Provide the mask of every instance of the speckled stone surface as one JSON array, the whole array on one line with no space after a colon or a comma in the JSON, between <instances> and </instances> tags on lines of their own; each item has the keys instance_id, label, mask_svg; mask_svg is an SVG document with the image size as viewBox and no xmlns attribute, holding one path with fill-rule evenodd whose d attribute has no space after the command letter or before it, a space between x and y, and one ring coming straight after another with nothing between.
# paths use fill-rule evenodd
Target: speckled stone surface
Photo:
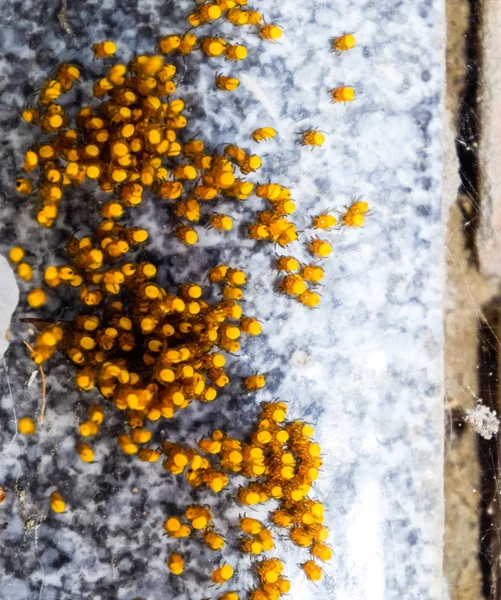
<instances>
[{"instance_id":1,"label":"speckled stone surface","mask_svg":"<svg viewBox=\"0 0 501 600\"><path fill-rule=\"evenodd\" d=\"M199 246L188 250L169 238L173 223L161 200L147 198L132 217L149 228L152 240L139 255L158 263L161 283L202 279L205 270L223 260L240 265L250 274L243 311L257 316L264 324L264 336L245 342L240 356L228 359L233 382L214 405L192 405L170 421L159 421L154 436L193 442L216 426L238 435L248 430L261 401L279 397L289 403L290 416L314 423L326 463L314 492L324 503L336 555L319 585L308 583L298 565L308 556L279 539L276 555L286 558L285 574L293 581L292 598L327 600L435 600L441 598L442 522L442 266L440 109L443 74L443 8L441 0L406 0L307 2L266 0L255 6L269 21L283 25L285 36L281 44L265 44L247 29L222 29L249 47L249 58L230 71L241 75L242 85L233 95L213 90L213 73L231 69L216 59L191 58L179 67L179 94L188 104L189 134L200 133L215 146L232 140L261 154L264 164L255 181L272 180L292 188L298 208L296 220L306 242L312 237L311 216L329 208L338 209L360 195L374 208L363 230L336 230L327 234L336 249L325 265L327 275L320 308L311 312L275 292L274 248L245 240L245 223L264 204L256 197L245 203L217 205L237 218L238 229L226 236L201 228ZM195 541L181 544L188 564L183 578L169 575L164 560L176 546L163 537L162 522L192 499L215 506L217 528L224 530L243 511L231 502L229 492L216 498L206 492L192 492L183 480L122 455L113 438L121 429L121 416L110 406L96 443L96 464L83 464L76 455L77 425L99 394L76 392L69 363L59 358L48 364L46 420L35 437L16 436L16 419L39 411L41 382L21 340L33 338L21 317L32 316L22 299L13 321L13 341L0 367L0 483L8 493L0 509L0 600L133 599L155 600L216 598L227 589L251 589L250 561L234 550L236 538L229 532L227 559L237 570L235 583L216 590L210 586L209 573L222 560ZM107 38L116 39L124 61L137 51L152 51L159 36L180 30L189 4L156 0L38 2L5 0L2 4L0 47L0 252L19 242L29 249L28 260L36 267L64 261L63 245L69 233L97 223L100 197L90 185L63 204L58 228L42 232L34 223L32 202L15 196L13 184L26 145L35 141L34 132L18 118L18 111L62 60L79 64L84 76L76 97L91 98L85 82L104 67L90 56L89 44ZM74 306L73 294L65 291L38 314L51 319L70 317ZM268 373L268 386L256 395L242 394L239 377L255 371ZM298 145L298 131L318 126L327 136L325 147L311 151ZM331 38L346 31L354 32L359 45L341 57L328 52ZM343 83L355 86L358 100L349 105L330 105L329 90ZM280 131L276 140L256 147L249 139L250 131L266 124ZM48 510L48 496L56 487L67 500L68 510L60 516ZM308 256L299 243L293 253Z\"/></svg>"}]
</instances>

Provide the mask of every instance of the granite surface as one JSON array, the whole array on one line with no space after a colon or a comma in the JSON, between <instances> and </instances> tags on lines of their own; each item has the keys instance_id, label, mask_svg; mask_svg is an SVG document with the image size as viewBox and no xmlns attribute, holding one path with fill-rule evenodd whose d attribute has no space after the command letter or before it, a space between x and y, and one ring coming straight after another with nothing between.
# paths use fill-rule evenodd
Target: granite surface
<instances>
[{"instance_id":1,"label":"granite surface","mask_svg":"<svg viewBox=\"0 0 501 600\"><path fill-rule=\"evenodd\" d=\"M237 434L249 427L260 401L279 397L288 402L290 415L314 423L326 463L314 492L325 503L335 556L319 585L308 583L298 566L308 555L280 542L276 555L287 557L285 573L294 582L291 598L353 600L434 600L442 597L441 565L443 514L442 479L442 263L440 110L443 78L443 8L441 0L359 0L305 3L265 0L254 7L285 28L283 42L266 45L248 31L222 27L249 47L249 58L231 71L240 74L243 85L232 95L213 91L213 74L222 67L218 60L189 59L179 91L197 128L216 145L231 141L250 148L249 134L256 126L271 125L279 131L277 139L257 147L264 162L256 180L270 179L291 187L299 209L296 220L305 240L311 239L310 216L328 208L339 209L360 195L374 208L363 230L336 230L328 235L336 249L327 263L321 306L312 312L276 293L272 246L257 245L243 236L249 214L263 206L258 198L226 207L242 227L226 236L202 229L199 246L187 250L171 240L172 221L158 200L151 199L134 212L136 222L147 224L153 240L140 255L160 265L160 281L201 280L206 269L223 260L242 266L250 275L243 309L264 322L264 336L246 342L240 356L228 360L235 381L214 406L192 405L170 421L159 422L155 437L193 442L215 426ZM236 583L217 590L210 587L210 572L222 559L192 542L186 544L187 570L181 579L167 573L166 555L176 547L163 536L164 517L180 511L190 499L215 506L217 526L235 521L241 512L226 493L219 497L189 490L187 484L154 465L141 464L120 453L113 438L120 429L121 416L109 409L96 446L96 464L83 464L76 455L77 425L98 394L75 391L71 365L62 359L52 360L48 368L46 421L34 438L16 435L16 419L40 410L40 379L21 341L33 337L19 318L31 315L22 300L12 323L13 340L0 368L0 483L8 493L0 509L1 600L128 599L158 600L215 598L227 589L251 589L249 561L231 549L224 555L237 569ZM34 132L16 117L46 76L63 60L81 65L85 80L101 72L102 65L91 59L90 44L108 37L116 40L124 60L139 51L152 51L158 37L180 30L189 4L156 0L35 2L6 0L2 3L0 49L0 251L5 254L16 241L29 248L29 262L39 267L64 259L62 245L70 232L97 222L98 195L89 187L74 195L62 211L63 222L56 229L41 231L34 223L32 205L14 194L13 183L26 145L35 141ZM256 395L243 395L237 378L255 371L268 373L268 386ZM325 147L311 151L298 145L298 132L315 126L326 133ZM331 38L344 32L354 32L359 45L340 57L328 52ZM72 295L53 297L43 316L60 319L72 315ZM350 105L331 105L329 90L343 83L355 86L358 98ZM48 495L57 488L67 500L69 509L60 516L48 510ZM84 83L77 97L90 97Z\"/></svg>"}]
</instances>

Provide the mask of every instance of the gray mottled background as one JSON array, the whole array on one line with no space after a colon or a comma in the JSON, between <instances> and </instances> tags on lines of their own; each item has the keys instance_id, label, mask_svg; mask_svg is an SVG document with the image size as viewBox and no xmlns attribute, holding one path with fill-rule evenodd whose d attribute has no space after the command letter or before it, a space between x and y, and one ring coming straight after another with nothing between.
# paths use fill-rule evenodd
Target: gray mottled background
<instances>
[{"instance_id":1,"label":"gray mottled background","mask_svg":"<svg viewBox=\"0 0 501 600\"><path fill-rule=\"evenodd\" d=\"M434 599L441 598L442 468L441 324L440 95L442 84L443 7L441 1L358 0L308 3L264 1L253 7L285 29L281 44L264 44L252 31L222 26L226 34L247 44L250 57L230 70L241 74L242 86L232 95L213 90L213 73L230 71L227 65L195 56L179 64L179 96L187 101L188 134L200 133L215 146L233 140L260 153L264 165L255 180L271 179L292 188L298 208L296 220L306 242L314 234L308 228L312 214L349 203L354 196L363 196L374 209L362 231L339 230L328 234L336 249L325 265L327 273L320 309L311 312L275 293L274 248L244 240L245 224L262 203L257 197L245 203L217 205L237 218L238 229L225 237L202 228L198 247L187 249L171 239L173 220L160 199L146 199L132 218L148 227L152 240L139 255L160 264L160 280L166 285L190 279L201 281L207 268L224 259L250 272L243 310L263 320L265 336L246 342L240 355L228 361L234 380L227 393L210 406L192 405L170 422L159 421L154 439L165 437L192 442L215 426L240 434L249 427L259 401L278 397L289 402L291 416L314 422L326 463L315 493L325 504L336 556L318 586L308 583L297 565L308 556L279 541L278 555L287 557L285 574L294 581L291 598L353 600ZM219 591L209 587L210 572L221 559L192 540L181 545L187 556L186 574L180 579L168 574L164 559L177 545L163 538L164 517L181 510L191 498L213 504L219 529L235 522L239 512L228 493L216 498L204 492L192 493L183 481L165 473L159 465L144 465L121 454L113 438L121 428L121 416L109 408L95 446L97 464L85 465L76 456L77 425L99 394L77 392L71 380L73 369L64 359L49 362L46 422L35 438L16 436L16 418L39 411L40 381L21 341L31 336L18 318L29 315L23 298L12 323L13 341L0 371L3 397L0 407L1 480L8 497L0 508L2 582L1 600L131 599L138 596L148 600L213 598L228 588L251 589L249 562L234 550L236 539L228 532L227 560L237 568L238 582ZM90 45L107 37L116 40L124 62L136 51L152 51L159 36L182 30L188 2L74 2L2 2L0 49L0 248L5 254L15 242L27 247L29 262L40 269L64 258L62 247L69 233L97 224L100 195L89 185L66 201L56 228L44 232L35 224L33 203L15 196L13 183L27 145L36 141L34 130L19 120L18 113L60 61L74 62L83 70L82 84L67 101L90 99L88 81L105 67L91 58ZM43 316L62 319L73 314L72 293L52 294ZM238 377L256 371L268 373L268 386L256 396L243 395ZM299 147L297 131L320 127L328 137L324 147L313 151ZM354 32L359 45L341 57L328 53L331 38L346 31ZM355 86L358 100L347 106L330 104L329 90L343 83ZM280 131L277 140L257 146L249 141L250 131L266 124ZM68 512L58 516L48 510L48 494L57 488L68 501ZM306 258L302 244L292 252Z\"/></svg>"}]
</instances>

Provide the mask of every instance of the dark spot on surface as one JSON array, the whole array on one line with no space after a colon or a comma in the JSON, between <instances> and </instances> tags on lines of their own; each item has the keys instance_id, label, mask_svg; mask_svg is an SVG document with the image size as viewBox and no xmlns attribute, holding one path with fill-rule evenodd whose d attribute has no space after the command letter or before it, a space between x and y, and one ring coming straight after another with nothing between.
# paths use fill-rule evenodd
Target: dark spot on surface
<instances>
[{"instance_id":1,"label":"dark spot on surface","mask_svg":"<svg viewBox=\"0 0 501 600\"><path fill-rule=\"evenodd\" d=\"M71 558L65 553L60 553L57 558L53 561L51 566L55 569L58 569L71 562Z\"/></svg>"},{"instance_id":2,"label":"dark spot on surface","mask_svg":"<svg viewBox=\"0 0 501 600\"><path fill-rule=\"evenodd\" d=\"M418 536L416 532L415 531L411 531L408 536L407 539L408 543L410 546L414 546L417 542Z\"/></svg>"},{"instance_id":3,"label":"dark spot on surface","mask_svg":"<svg viewBox=\"0 0 501 600\"><path fill-rule=\"evenodd\" d=\"M431 207L428 205L420 205L416 207L416 213L420 216L428 217L431 213Z\"/></svg>"},{"instance_id":4,"label":"dark spot on surface","mask_svg":"<svg viewBox=\"0 0 501 600\"><path fill-rule=\"evenodd\" d=\"M130 477L131 471L129 468L125 467L124 469L123 467L119 475L121 480L126 480Z\"/></svg>"}]
</instances>

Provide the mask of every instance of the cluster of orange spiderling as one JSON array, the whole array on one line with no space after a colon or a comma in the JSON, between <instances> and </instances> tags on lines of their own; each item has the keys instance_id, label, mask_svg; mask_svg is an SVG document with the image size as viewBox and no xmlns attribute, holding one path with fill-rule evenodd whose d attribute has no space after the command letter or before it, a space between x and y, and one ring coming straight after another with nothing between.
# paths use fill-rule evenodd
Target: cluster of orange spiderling
<instances>
[{"instance_id":1,"label":"cluster of orange spiderling","mask_svg":"<svg viewBox=\"0 0 501 600\"><path fill-rule=\"evenodd\" d=\"M55 325L46 329L38 335L34 344L31 354L32 359L36 364L40 364L52 357L58 344L63 338L64 333L62 327Z\"/></svg>"},{"instance_id":2,"label":"cluster of orange spiderling","mask_svg":"<svg viewBox=\"0 0 501 600\"><path fill-rule=\"evenodd\" d=\"M247 0L217 0L214 2L206 2L197 6L196 10L187 17L188 22L192 28L197 28L205 24L216 21L223 17L237 27L246 25L256 27L258 33L261 38L266 40L275 41L279 39L282 35L282 29L277 24L264 24L262 16L259 12L251 10L243 10L241 7L247 6ZM211 55L218 56L224 52L217 52ZM226 58L232 58L231 55L226 54ZM224 42L224 40L216 40L219 42ZM204 38L207 39L215 39L213 38Z\"/></svg>"},{"instance_id":3,"label":"cluster of orange spiderling","mask_svg":"<svg viewBox=\"0 0 501 600\"><path fill-rule=\"evenodd\" d=\"M203 139L182 140L179 133L186 125L183 100L164 100L175 91L175 65L166 63L162 55L139 55L127 64L115 64L92 86L98 105L80 107L73 120L55 101L79 79L80 71L67 63L42 87L37 108L23 112L25 120L40 126L49 139L25 153L25 172L40 172L38 188L43 206L38 215L40 225L52 226L65 188L81 185L86 179L94 180L102 191L113 196L101 205L102 220L91 235L71 238L66 246L70 264L46 267L43 280L50 289L66 284L77 289L82 305L97 312L77 317L73 323L41 332L34 345L33 357L39 364L51 357L57 345L79 368L75 381L82 390L98 389L104 397L113 400L117 408L126 411L130 428L142 428L144 419L172 418L176 410L186 407L194 398L206 403L215 399L218 389L228 384L224 355L215 351L238 352L240 334L258 335L262 330L258 320L243 316L240 304L246 279L245 272L221 264L210 272L209 279L223 288L223 300L212 305L202 298L202 288L194 283L181 284L177 296L155 283L156 267L151 263L125 262L127 254L148 240L148 231L121 223L126 210L141 203L145 189L150 188L157 196L174 202L173 213L186 222L176 227L174 235L189 246L199 238L192 224L201 220L201 205L222 196L245 201L253 193L254 184L235 175L236 168L244 175L260 169L262 159L235 146L227 146L225 154L207 153ZM160 456L155 449L142 446L150 441L139 431L119 436L119 445L126 454L138 454L141 460L154 462ZM159 52L187 54L198 42L193 34L164 37L159 44ZM222 231L233 229L232 217L218 213L210 215L210 226ZM97 58L109 58L117 51L113 42L106 41L92 46ZM41 289L28 298L31 307L41 306L47 297ZM26 177L16 182L20 193L31 193L34 184ZM209 470L207 484L216 489L226 483ZM202 39L201 50L213 52L220 40ZM246 385L254 390L262 386L261 378L250 378ZM231 48L224 42L225 52L241 57L238 44ZM263 139L274 133L269 128L254 135ZM21 262L22 249L12 252L12 261ZM95 435L93 426L86 436Z\"/></svg>"},{"instance_id":4,"label":"cluster of orange spiderling","mask_svg":"<svg viewBox=\"0 0 501 600\"><path fill-rule=\"evenodd\" d=\"M199 40L192 32L181 35L169 35L160 40L157 55L139 55L126 64L114 63L104 76L92 85L97 105L81 107L75 115L69 115L57 101L80 77L80 70L72 64L63 64L53 78L43 85L38 97L38 107L23 111L24 120L40 127L48 139L25 152L24 169L27 174L40 174L37 186L26 176L16 180L16 189L20 194L31 195L35 187L42 204L37 219L43 227L53 226L65 190L80 185L86 180L95 180L103 192L113 194L113 200L102 205L102 215L108 221L122 218L124 208L141 204L144 188L150 188L158 197L176 202L175 215L193 223L200 219L200 202L214 200L218 195L245 201L253 191L253 184L234 176L235 165L244 175L255 171L261 167L261 159L234 146L226 148L228 157L206 152L203 140L195 139L182 141L182 131L187 125L184 101L180 98L169 101L169 97L176 91L176 66L166 61L164 55L186 55L197 49L209 57L223 55L230 60L242 60L248 53L242 44L230 44L222 38L206 37ZM225 14L234 23L236 2L228 0L222 3L200 5L188 20L199 19L193 26L202 25ZM240 19L258 27L262 39L277 39L282 34L279 26L261 23L261 15L252 11L239 11ZM197 232L189 225L180 225L175 235L189 246L198 240ZM115 54L116 46L110 40L92 46L96 58L108 58ZM231 90L238 88L239 79L217 75L217 85L220 89ZM210 220L213 226L222 230L231 230L231 219L225 215L217 215ZM270 127L256 133L259 139L265 139L277 134ZM108 241L107 232L117 228L106 222L103 226L103 240ZM132 243L124 231L121 246ZM110 252L121 252L112 245Z\"/></svg>"},{"instance_id":5,"label":"cluster of orange spiderling","mask_svg":"<svg viewBox=\"0 0 501 600\"><path fill-rule=\"evenodd\" d=\"M42 86L38 99L38 107L23 111L25 121L39 126L47 136L47 140L25 152L24 169L27 174L39 172L37 184L25 176L15 181L18 193L30 195L36 188L41 204L37 219L43 227L53 226L65 191L88 180L94 180L101 190L113 197L101 205L102 220L92 239L73 240L67 247L74 264L69 267L49 267L44 281L52 288L64 282L80 289L80 297L87 306L99 305L103 298L103 289L117 295L127 276L121 268L101 269L102 265L117 260L147 240L147 230L120 224L126 210L142 203L144 189L151 189L156 196L169 201L175 216L183 221L175 227L174 236L189 247L199 241L195 226L203 217L202 206L222 198L245 200L254 192L254 184L236 175L237 170L244 176L257 171L262 166L260 157L231 144L226 146L223 155L207 151L203 139L183 140L182 132L188 122L184 112L186 103L180 98L168 100L175 91L176 65L166 61L164 55L186 55L197 49L209 57L224 55L229 60L242 60L247 54L245 47L216 37L197 38L192 32L183 35L171 34L161 39L158 45L159 54L135 56L128 64L117 63L110 66L105 76L93 83L96 106L82 106L73 117L56 101L80 79L80 70L72 64L62 64L53 77ZM298 239L298 231L290 216L296 210L290 190L278 184L257 185L256 194L269 202L270 208L258 213L256 222L249 224L248 238L269 241L285 248ZM224 0L218 2L201 4L187 19L194 28L224 17L235 25L250 25L258 27L261 38L276 41L283 33L277 25L263 24L260 13L241 9L242 1ZM281 290L311 309L319 304L321 298L314 287L320 282L318 268L310 278L301 274L288 275L281 282ZM357 202L342 216L342 226L361 227L368 208L365 202ZM222 232L233 230L233 220L229 214L213 213L207 219L209 226ZM316 259L327 258L333 246L325 239L315 238L309 241L309 250ZM96 58L110 58L116 53L116 45L109 40L92 46ZM315 129L302 133L302 143L312 146L321 146L326 138ZM260 127L250 135L255 142L274 138L278 134L272 127ZM345 34L332 43L337 53L347 50L354 46L353 35ZM217 74L216 83L220 89L233 90L238 87L238 79ZM46 302L46 293L37 287L28 298L29 305L36 309ZM336 223L335 217L326 213L314 219L314 228L329 229ZM83 281L79 269L93 269L97 272ZM17 267L21 278L31 278L24 263ZM234 299L229 288L227 299Z\"/></svg>"},{"instance_id":6,"label":"cluster of orange spiderling","mask_svg":"<svg viewBox=\"0 0 501 600\"><path fill-rule=\"evenodd\" d=\"M212 465L210 461L191 448L165 441L162 444L162 451L166 458L163 463L163 468L168 472L177 475L184 474L189 484L195 488L205 485L215 493L219 493L229 482L228 478L222 470Z\"/></svg>"},{"instance_id":7,"label":"cluster of orange spiderling","mask_svg":"<svg viewBox=\"0 0 501 600\"><path fill-rule=\"evenodd\" d=\"M188 482L195 487L205 484L217 493L230 482L227 478L239 474L252 481L248 485L238 487L237 500L242 506L252 506L275 500L279 506L270 513L270 521L275 527L288 529L288 538L294 545L309 549L312 558L301 565L309 579L318 580L322 575L321 567L314 560L329 561L334 553L326 542L329 534L328 528L324 526L324 508L321 502L309 498L312 486L317 477L322 463L320 446L312 440L313 426L300 421L286 421L287 405L283 402L263 403L260 417L255 428L247 442L225 434L220 430L213 431L210 437L202 439L197 443L201 452L212 457L209 461L194 449L169 442L163 442L163 452L166 457L163 466L168 472L179 475L184 474ZM273 532L259 520L245 516L240 519L239 528L245 535L240 541L242 553L260 555L274 548ZM268 569L277 559L267 559L258 564L257 571L261 581L261 587L253 592L256 598L265 598L269 586L282 594L287 584L281 584L280 570ZM199 507L196 512L197 526L193 520L190 526L195 529L204 529L203 539L208 546L217 551L224 546L224 539L213 531L210 513L207 508ZM177 517L170 517L163 526L171 537L182 537L190 534L190 527ZM186 518L191 519L187 511Z\"/></svg>"},{"instance_id":8,"label":"cluster of orange spiderling","mask_svg":"<svg viewBox=\"0 0 501 600\"><path fill-rule=\"evenodd\" d=\"M286 217L292 214L295 210L295 203L291 200L291 191L276 183L270 183L256 186L256 195L268 201L271 205L271 210L262 211L258 213L257 221L249 226L248 233L249 238L263 241L268 240L285 247L299 239L295 224ZM324 271L317 261L327 258L332 252L333 246L329 241L319 237L315 237L308 242L308 250L317 262L313 264L301 264L297 258L289 255L280 256L277 260L276 267L279 272L287 273L280 282L280 288L284 293L297 299L306 306L312 308L316 307L320 301L320 296L314 289L322 280L324 276ZM341 215L341 227L362 227L369 209L367 202L358 200L352 203ZM317 230L328 231L333 229L337 224L337 219L333 214L326 212L314 217L312 221L312 227Z\"/></svg>"},{"instance_id":9,"label":"cluster of orange spiderling","mask_svg":"<svg viewBox=\"0 0 501 600\"><path fill-rule=\"evenodd\" d=\"M270 241L284 248L298 239L298 233L294 222L287 218L295 211L295 203L291 200L291 191L275 182L262 185L258 185L255 192L257 196L267 200L271 205L271 210L262 211L258 213L256 222L249 224L248 237L255 240ZM291 256L281 256L277 262L277 270L288 273L280 282L280 289L286 294L295 298L308 308L315 308L320 302L320 296L314 289L320 283L324 275L322 267L316 264L301 266L298 260ZM341 225L348 227L359 227L363 226L368 207L367 202L356 201L341 215ZM326 239L315 237L308 244L308 250L316 260L326 259L332 252L332 244ZM300 144L311 148L320 147L325 143L325 135L316 128L300 132ZM355 47L355 38L353 34L344 34L333 39L331 48L338 55ZM332 101L344 103L353 101L356 95L354 88L344 85L331 90ZM337 223L337 219L333 214L325 213L313 218L312 228L326 230L332 229ZM275 137L277 132L269 127L264 127L253 132L252 137L257 142ZM236 154L244 152L232 145L231 150Z\"/></svg>"},{"instance_id":10,"label":"cluster of orange spiderling","mask_svg":"<svg viewBox=\"0 0 501 600\"><path fill-rule=\"evenodd\" d=\"M346 210L342 215L342 225L349 227L362 227L364 224L366 215L369 211L369 207L367 202L359 200L352 203Z\"/></svg>"},{"instance_id":11,"label":"cluster of orange spiderling","mask_svg":"<svg viewBox=\"0 0 501 600\"><path fill-rule=\"evenodd\" d=\"M167 519L164 524L164 528L169 537L177 539L189 536L193 530L199 530L203 532L204 540L207 545L209 540L214 546L216 533L212 537L208 536L208 532L213 532L212 519L212 515L208 508L200 505L193 504L188 506L185 511L185 517L189 524L183 522L183 518L174 516ZM224 539L221 547L221 549L224 545Z\"/></svg>"},{"instance_id":12,"label":"cluster of orange spiderling","mask_svg":"<svg viewBox=\"0 0 501 600\"><path fill-rule=\"evenodd\" d=\"M79 278L81 302L90 306L97 304L106 296L111 297L100 315L78 315L71 324L51 327L38 334L32 356L37 364L51 357L57 345L80 369L76 375L76 385L84 391L97 387L104 398L111 399L119 410L126 411L131 429L142 428L144 419L172 418L176 410L187 407L194 398L202 402L214 401L219 390L230 382L225 369L226 358L218 349L233 353L240 349L241 334L257 335L262 331L258 320L243 316L241 306L236 300L225 297L213 305L202 298L202 286L192 283L180 285L178 294L172 294L155 282L156 268L151 263L125 263L120 267L100 269L104 255L88 237L84 245L81 240L71 239L73 266L49 267L45 273L45 281L52 287ZM159 455L145 447L139 452L139 445L149 442L151 436L141 436L139 431L133 431L130 437L125 435L119 438L119 446L128 454L138 453L143 460L154 461ZM242 286L247 281L244 271L221 266L217 268L225 273L220 282L226 290L238 290L242 299ZM112 298L124 289L128 291L126 302Z\"/></svg>"},{"instance_id":13,"label":"cluster of orange spiderling","mask_svg":"<svg viewBox=\"0 0 501 600\"><path fill-rule=\"evenodd\" d=\"M282 29L279 25L263 23L263 16L258 12L239 8L247 5L247 0L217 0L213 2L206 2L198 5L193 13L187 16L187 20L192 29L214 22L224 17L228 21L236 26L246 25L256 27L260 39L276 42L282 35ZM198 48L207 58L217 58L221 57L228 61L238 62L245 59L248 53L246 47L242 44L232 44L222 37L206 36L199 39L192 32L188 32L183 35L171 34L161 39L158 45L158 49L162 54L186 56ZM233 91L238 88L240 81L236 77L217 74L215 81L217 89L228 91Z\"/></svg>"},{"instance_id":14,"label":"cluster of orange spiderling","mask_svg":"<svg viewBox=\"0 0 501 600\"><path fill-rule=\"evenodd\" d=\"M296 208L295 204L291 199L291 191L288 189L278 184L266 184L257 186L256 191L256 195L261 198L266 199L270 205L270 210L262 211L258 213L257 222L251 224L248 229L248 237L251 239L273 242L284 248L298 239L298 235L295 224L286 217L292 214Z\"/></svg>"},{"instance_id":15,"label":"cluster of orange spiderling","mask_svg":"<svg viewBox=\"0 0 501 600\"><path fill-rule=\"evenodd\" d=\"M256 519L244 516L240 521L239 526L242 532L246 533L247 535L241 538L241 548L243 552L248 554L257 555L270 550L274 549L274 539L271 530L265 526L262 522Z\"/></svg>"},{"instance_id":16,"label":"cluster of orange spiderling","mask_svg":"<svg viewBox=\"0 0 501 600\"><path fill-rule=\"evenodd\" d=\"M259 588L250 591L249 600L278 600L283 595L289 593L291 586L290 581L282 577L283 568L283 564L281 560L277 558L269 558L261 561L256 564L255 570L260 582Z\"/></svg>"},{"instance_id":17,"label":"cluster of orange spiderling","mask_svg":"<svg viewBox=\"0 0 501 600\"><path fill-rule=\"evenodd\" d=\"M39 191L43 206L38 215L38 222L48 228L54 223L64 189L81 184L87 179L95 180L103 192L114 194L114 199L102 205L101 212L105 219L99 229L103 251L112 236L120 238L119 243L112 244L107 251L114 258L126 252L129 246L142 242L147 234L132 231L112 222L122 218L125 208L141 204L144 188L151 188L156 195L166 200L181 201L174 213L191 221L198 221L200 217L199 202L213 199L234 187L236 180L231 162L222 156L204 153L204 142L200 140L179 141L179 131L186 127L187 120L183 113L185 105L182 99L166 100L177 88L173 80L176 73L176 65L165 63L162 55L140 55L127 64L115 64L109 69L107 75L93 84L94 96L101 99L98 107L84 106L76 114L73 128L69 128L69 120L62 107L53 102L57 97L53 92L50 103L46 103L47 90L67 91L72 81L80 76L77 68L70 65L63 65L72 78L66 87L60 85L62 74L61 68L56 77L42 88L39 99L40 109L24 111L25 119L40 126L45 133L53 133L44 143L26 152L24 170L29 173L38 169L40 174ZM185 243L193 245L198 239L191 227L181 226L175 234ZM15 183L19 193L31 194L33 186L29 179L21 178ZM164 166L173 159L180 161L173 168ZM260 166L252 156L252 171ZM248 196L252 191L252 184L245 187ZM189 190L192 196L185 198Z\"/></svg>"},{"instance_id":18,"label":"cluster of orange spiderling","mask_svg":"<svg viewBox=\"0 0 501 600\"><path fill-rule=\"evenodd\" d=\"M287 218L294 213L296 207L291 198L291 190L275 183L269 183L256 186L256 195L268 201L270 209L258 213L257 222L250 224L248 231L248 237L257 240L274 242L282 247L286 247L299 238L295 223ZM292 272L300 270L300 262L292 256L281 256L277 262L277 270L290 273L280 281L280 288L286 294L296 298L304 305L312 308L318 305L320 301L320 296L306 285L308 280L312 284L318 283L322 277L318 278L320 272L315 272L316 277L307 278ZM315 239L310 244L310 251L319 258L329 255L319 253Z\"/></svg>"},{"instance_id":19,"label":"cluster of orange spiderling","mask_svg":"<svg viewBox=\"0 0 501 600\"><path fill-rule=\"evenodd\" d=\"M264 403L260 419L252 435L248 450L244 454L242 473L250 477L262 476L264 479L250 483L248 487L240 487L238 495L239 502L244 505L254 505L275 497L282 504L295 503L303 500L310 491L312 483L316 480L322 461L320 457L320 447L310 440L313 430L311 426L298 422L293 422L282 425L286 419L287 405L282 402Z\"/></svg>"},{"instance_id":20,"label":"cluster of orange spiderling","mask_svg":"<svg viewBox=\"0 0 501 600\"><path fill-rule=\"evenodd\" d=\"M319 446L311 440L313 427L300 421L286 422L287 405L279 401L264 404L258 423L247 442L217 430L198 442L198 449L166 440L155 444L147 423L170 418L193 401L211 402L229 382L225 353L239 352L241 334L260 335L262 327L257 319L243 315L240 303L247 279L245 271L222 264L210 270L208 279L222 290L222 300L211 303L198 283L181 283L176 291L159 285L155 264L132 261L126 256L148 240L149 232L123 221L128 210L140 205L147 190L167 202L178 222L173 235L188 247L199 241L195 226L204 219L203 207L224 198L243 201L255 193L270 204L248 228L248 238L270 242L285 248L299 239L296 226L290 217L296 209L289 189L273 182L257 186L243 177L259 171L262 158L230 143L222 153L207 150L206 141L182 135L188 123L184 100L170 98L176 90L176 65L169 60L198 51L210 59L219 57L234 63L247 58L246 46L213 35L198 38L192 31L161 38L156 54L135 56L128 64L111 63L105 75L93 83L94 106L79 106L75 115L56 102L81 78L78 67L64 63L40 90L37 107L23 111L23 120L38 126L46 138L24 154L24 176L15 181L18 193L39 198L38 223L44 227L53 226L64 194L90 179L110 198L100 206L101 221L89 236L71 238L67 244L68 264L46 266L43 283L51 290L64 285L76 288L83 310L73 321L50 325L39 333L32 347L32 359L40 365L60 349L77 367L76 384L83 391L96 389L124 413L128 429L116 441L123 452L145 462L158 462L163 455L163 470L173 475L183 475L191 486L221 492L235 475L247 478L247 484L239 488L235 498L243 507L274 501L279 505L270 514L270 526L289 529L288 539L297 546L310 549L311 558L301 565L307 577L317 582L323 574L316 560L326 561L332 557L323 520L323 504L308 497L322 463ZM240 522L242 552L261 558L254 568L260 585L250 593L251 600L276 600L290 591L290 582L282 576L283 564L278 558L262 558L276 546L272 530L256 519L244 516ZM309 307L316 307L321 299L315 289L325 274L317 261L330 255L333 246L326 240L314 237L307 245L315 260L303 265L291 255L278 258L277 269L284 272L280 290ZM187 20L193 29L223 18L236 26L251 25L263 40L277 41L283 33L278 25L264 23L260 12L242 9L248 0L216 0L199 4ZM206 547L217 552L225 547L225 538L214 530L212 513L203 505L189 505L183 516L170 516L163 525L168 537L180 540L197 532ZM93 404L79 427L78 453L83 462L94 462L94 451L87 442L98 434L105 415L101 405ZM369 206L358 200L341 217L342 226L361 227ZM24 250L16 246L8 256L25 282L32 279L31 266L23 261ZM213 212L204 221L220 232L233 230L232 216ZM220 586L233 578L233 567L223 562L212 572L211 581ZM92 46L95 58L110 59L118 48L107 39ZM219 90L234 91L240 86L237 77L216 74L215 85ZM166 561L171 574L178 576L184 572L184 557L173 552ZM320 147L326 137L315 129L302 133L302 144ZM313 228L331 230L338 221L327 212L314 218ZM275 138L278 132L270 126L254 130L250 137L257 143ZM245 390L256 391L265 386L266 376L257 373L244 379ZM331 92L334 102L354 100L354 89L342 86ZM46 301L46 291L36 288L27 296L30 307L37 308ZM338 53L350 49L355 40L347 33L332 46ZM219 600L239 600L238 592L228 591ZM26 434L35 432L33 424L24 421L21 428ZM52 509L61 513L65 505L60 495Z\"/></svg>"},{"instance_id":21,"label":"cluster of orange spiderling","mask_svg":"<svg viewBox=\"0 0 501 600\"><path fill-rule=\"evenodd\" d=\"M239 169L241 173L246 175L252 172L256 172L262 165L261 158L256 155L248 155L244 150L233 144L226 146L225 153Z\"/></svg>"}]
</instances>

